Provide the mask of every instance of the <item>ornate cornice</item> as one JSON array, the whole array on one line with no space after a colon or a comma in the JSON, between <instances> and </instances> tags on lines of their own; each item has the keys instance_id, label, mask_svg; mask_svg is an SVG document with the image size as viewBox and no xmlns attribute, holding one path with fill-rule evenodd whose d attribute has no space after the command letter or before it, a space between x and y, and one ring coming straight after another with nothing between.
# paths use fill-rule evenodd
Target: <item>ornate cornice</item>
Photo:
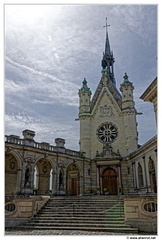
<instances>
[{"instance_id":1,"label":"ornate cornice","mask_svg":"<svg viewBox=\"0 0 162 240\"><path fill-rule=\"evenodd\" d=\"M145 91L141 96L140 99L144 100L145 101L153 102L153 103L157 101L157 76L154 80Z\"/></svg>"},{"instance_id":2,"label":"ornate cornice","mask_svg":"<svg viewBox=\"0 0 162 240\"><path fill-rule=\"evenodd\" d=\"M91 116L89 115L80 115L79 118L79 120L86 120L91 118Z\"/></svg>"}]
</instances>

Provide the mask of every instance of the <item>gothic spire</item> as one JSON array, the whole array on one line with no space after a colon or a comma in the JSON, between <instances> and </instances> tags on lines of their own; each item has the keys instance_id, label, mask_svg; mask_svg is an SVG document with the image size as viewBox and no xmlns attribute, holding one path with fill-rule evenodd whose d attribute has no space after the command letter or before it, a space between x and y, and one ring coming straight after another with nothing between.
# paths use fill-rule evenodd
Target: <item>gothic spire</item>
<instances>
[{"instance_id":1,"label":"gothic spire","mask_svg":"<svg viewBox=\"0 0 162 240\"><path fill-rule=\"evenodd\" d=\"M110 46L108 34L108 26L111 26L107 24L107 17L106 19L106 25L102 27L105 27L106 29L106 37L105 48L105 52L103 54L102 64L103 70L104 71L106 70L108 74L108 78L114 85L116 84L114 76L114 72L113 65L115 61L114 60L113 53L110 48Z\"/></svg>"},{"instance_id":2,"label":"gothic spire","mask_svg":"<svg viewBox=\"0 0 162 240\"><path fill-rule=\"evenodd\" d=\"M106 20L106 25L102 27L105 27L106 29L106 37L105 50L105 54L106 56L110 56L111 54L110 49L110 45L108 35L108 27L111 26L107 24L107 17Z\"/></svg>"}]
</instances>

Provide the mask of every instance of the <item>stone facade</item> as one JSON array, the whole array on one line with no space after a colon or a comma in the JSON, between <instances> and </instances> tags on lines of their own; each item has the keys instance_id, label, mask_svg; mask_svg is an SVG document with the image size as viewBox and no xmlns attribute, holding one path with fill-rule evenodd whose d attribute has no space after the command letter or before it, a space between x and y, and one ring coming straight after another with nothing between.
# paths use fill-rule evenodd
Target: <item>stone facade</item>
<instances>
[{"instance_id":1,"label":"stone facade","mask_svg":"<svg viewBox=\"0 0 162 240\"><path fill-rule=\"evenodd\" d=\"M14 227L18 225L28 221L30 217L31 218L34 217L34 216L49 199L51 197L47 196L42 196L36 197L34 196L30 198L22 198L18 197L10 198L6 198L5 207L5 213L6 217L5 222L5 227Z\"/></svg>"},{"instance_id":2,"label":"stone facade","mask_svg":"<svg viewBox=\"0 0 162 240\"><path fill-rule=\"evenodd\" d=\"M92 99L92 101L90 100L91 92L87 85L85 87L85 83L83 80L83 87L79 90L80 102L79 114L80 126L80 147L83 152L86 152L86 157L93 159L96 155L97 151L100 155L103 151L103 148L106 143L109 143L109 141L99 141L97 137L97 131L99 126L104 123L112 123L116 126L117 130L117 137L114 142L110 135L110 144L114 152L116 153L120 150L120 154L122 157L126 156L131 152L137 149L137 138L136 115L137 113L134 107L133 94L133 85L128 79L121 84L122 96L109 80L107 72L102 71L102 77L99 85Z\"/></svg>"},{"instance_id":3,"label":"stone facade","mask_svg":"<svg viewBox=\"0 0 162 240\"><path fill-rule=\"evenodd\" d=\"M26 139L26 137L22 139L16 136L10 135L12 136L6 136L6 156L5 173L6 179L5 183L6 195L16 195L14 194L23 195L28 195L36 193L41 195L45 194L60 195L64 195L68 194L75 195L86 193L86 185L90 185L90 171L91 165L90 160L86 159L83 153L66 149L63 144L65 140L63 139L59 139L62 145L58 144L58 139L55 141L57 142L56 146L52 146L46 143L38 143L33 140ZM25 132L29 132L29 130L25 130ZM73 191L72 189L73 184Z\"/></svg>"},{"instance_id":4,"label":"stone facade","mask_svg":"<svg viewBox=\"0 0 162 240\"><path fill-rule=\"evenodd\" d=\"M141 195L139 196L126 198L124 199L125 219L125 223L132 225L133 227L137 227L141 232L149 232L156 233L157 231L157 201L156 196L151 196L151 194L148 198L148 195Z\"/></svg>"}]
</instances>

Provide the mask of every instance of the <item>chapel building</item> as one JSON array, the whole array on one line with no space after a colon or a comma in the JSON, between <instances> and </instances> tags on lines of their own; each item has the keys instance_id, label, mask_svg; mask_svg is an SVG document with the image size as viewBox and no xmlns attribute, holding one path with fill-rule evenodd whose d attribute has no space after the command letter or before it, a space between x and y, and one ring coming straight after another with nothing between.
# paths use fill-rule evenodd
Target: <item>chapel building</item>
<instances>
[{"instance_id":1,"label":"chapel building","mask_svg":"<svg viewBox=\"0 0 162 240\"><path fill-rule=\"evenodd\" d=\"M79 91L79 110L78 119L80 123L80 151L73 151L65 147L65 139L59 138L55 139L56 146L53 146L46 142L39 143L34 140L35 132L27 129L23 131L23 138L13 135L5 136L5 195L6 199L15 199L34 195L39 196L98 196L102 195L119 197L123 196L125 203L125 211L127 218L134 225L138 224L139 229L142 220L145 225L147 218L151 217L148 221L151 227L152 221L156 225L156 220L152 220L151 214L156 218L157 205L156 201L157 187L157 137L155 136L147 142L141 146L138 143L138 136L136 115L138 114L133 97L134 87L126 72L118 91L114 75L114 58L113 53L110 47L108 32L106 27L106 36L105 49L101 64L102 68L100 81L93 96L85 78L83 84ZM157 104L157 77L155 79L141 96L141 100L153 102L156 120ZM133 196L136 198L131 206ZM13 214L7 213L8 218ZM144 206L148 206L146 211Z\"/></svg>"}]
</instances>

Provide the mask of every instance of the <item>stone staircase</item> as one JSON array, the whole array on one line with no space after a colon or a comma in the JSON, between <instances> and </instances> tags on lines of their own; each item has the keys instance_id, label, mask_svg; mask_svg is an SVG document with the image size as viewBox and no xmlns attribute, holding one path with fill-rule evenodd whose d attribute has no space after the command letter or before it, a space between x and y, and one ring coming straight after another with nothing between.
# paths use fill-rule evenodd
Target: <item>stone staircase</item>
<instances>
[{"instance_id":1,"label":"stone staircase","mask_svg":"<svg viewBox=\"0 0 162 240\"><path fill-rule=\"evenodd\" d=\"M95 231L101 231L123 233L131 233L133 234L138 233L138 229L125 224L124 219L124 204L122 198L118 197L110 196L85 196L83 197L52 197L44 207L39 211L35 217L28 222L21 225L18 228L22 230L32 229L35 230L73 230Z\"/></svg>"}]
</instances>

